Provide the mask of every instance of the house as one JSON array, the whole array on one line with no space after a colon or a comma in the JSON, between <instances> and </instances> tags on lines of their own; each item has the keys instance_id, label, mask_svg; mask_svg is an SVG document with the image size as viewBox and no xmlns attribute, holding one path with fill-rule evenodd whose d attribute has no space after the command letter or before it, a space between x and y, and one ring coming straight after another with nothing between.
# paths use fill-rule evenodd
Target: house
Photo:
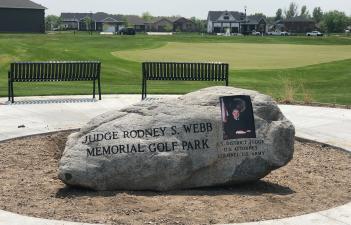
<instances>
[{"instance_id":1,"label":"house","mask_svg":"<svg viewBox=\"0 0 351 225\"><path fill-rule=\"evenodd\" d=\"M191 20L187 19L183 17L172 17L168 19L173 22L173 31L176 32L193 32L197 31L196 24Z\"/></svg>"},{"instance_id":2,"label":"house","mask_svg":"<svg viewBox=\"0 0 351 225\"><path fill-rule=\"evenodd\" d=\"M183 17L157 17L147 23L146 24L146 31L163 32L192 32L197 31L196 24L192 21Z\"/></svg>"},{"instance_id":3,"label":"house","mask_svg":"<svg viewBox=\"0 0 351 225\"><path fill-rule=\"evenodd\" d=\"M45 33L45 7L43 6L28 0L0 0L0 32L20 32L41 33Z\"/></svg>"},{"instance_id":4,"label":"house","mask_svg":"<svg viewBox=\"0 0 351 225\"><path fill-rule=\"evenodd\" d=\"M134 28L136 32L145 32L146 30L146 21L138 16L134 15L127 15L125 16L124 16L127 22L127 26L129 27L133 27Z\"/></svg>"},{"instance_id":5,"label":"house","mask_svg":"<svg viewBox=\"0 0 351 225\"><path fill-rule=\"evenodd\" d=\"M146 31L159 32L169 32L173 31L174 28L173 23L172 21L164 17L157 17L146 23Z\"/></svg>"},{"instance_id":6,"label":"house","mask_svg":"<svg viewBox=\"0 0 351 225\"><path fill-rule=\"evenodd\" d=\"M245 22L241 24L241 33L245 34L252 33L254 30L263 34L267 32L268 30L268 25L266 21L263 17L259 16L247 16Z\"/></svg>"},{"instance_id":7,"label":"house","mask_svg":"<svg viewBox=\"0 0 351 225\"><path fill-rule=\"evenodd\" d=\"M275 23L275 29L282 31L286 31L292 33L304 33L313 31L316 27L316 24L314 20L305 17L299 16L291 18L280 20Z\"/></svg>"},{"instance_id":8,"label":"house","mask_svg":"<svg viewBox=\"0 0 351 225\"><path fill-rule=\"evenodd\" d=\"M267 24L266 20L262 17L256 16L248 16L244 13L235 11L209 11L207 21L207 33L227 33L225 32L233 33L243 33L245 34L250 33L255 30L263 33L267 33Z\"/></svg>"},{"instance_id":9,"label":"house","mask_svg":"<svg viewBox=\"0 0 351 225\"><path fill-rule=\"evenodd\" d=\"M114 15L101 12L96 13L61 13L61 28L68 30L81 30L85 31L92 30L92 31L117 32L120 28L125 27L126 22L123 16L119 15Z\"/></svg>"}]
</instances>

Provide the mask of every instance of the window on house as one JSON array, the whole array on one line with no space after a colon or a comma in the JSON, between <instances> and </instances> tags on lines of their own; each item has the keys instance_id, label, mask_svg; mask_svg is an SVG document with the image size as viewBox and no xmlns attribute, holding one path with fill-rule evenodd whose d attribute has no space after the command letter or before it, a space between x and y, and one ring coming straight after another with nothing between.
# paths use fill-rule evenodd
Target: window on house
<instances>
[{"instance_id":1,"label":"window on house","mask_svg":"<svg viewBox=\"0 0 351 225\"><path fill-rule=\"evenodd\" d=\"M224 16L224 20L229 20L229 16Z\"/></svg>"}]
</instances>

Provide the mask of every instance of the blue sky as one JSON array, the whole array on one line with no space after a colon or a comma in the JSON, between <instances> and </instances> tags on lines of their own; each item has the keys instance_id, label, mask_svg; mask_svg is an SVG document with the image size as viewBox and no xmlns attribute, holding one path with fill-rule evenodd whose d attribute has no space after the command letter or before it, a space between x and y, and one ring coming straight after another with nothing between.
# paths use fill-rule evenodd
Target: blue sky
<instances>
[{"instance_id":1,"label":"blue sky","mask_svg":"<svg viewBox=\"0 0 351 225\"><path fill-rule=\"evenodd\" d=\"M45 14L53 14L58 15L62 12L105 12L115 14L133 14L140 15L144 12L147 11L156 16L177 15L188 17L195 16L201 18L206 18L208 10L224 10L243 11L246 5L249 13L261 12L269 16L273 16L278 8L287 8L291 0L208 0L32 0L48 8ZM351 0L294 0L300 7L306 4L310 12L312 12L314 7L319 6L325 11L334 10L344 11L347 15L351 16Z\"/></svg>"}]
</instances>

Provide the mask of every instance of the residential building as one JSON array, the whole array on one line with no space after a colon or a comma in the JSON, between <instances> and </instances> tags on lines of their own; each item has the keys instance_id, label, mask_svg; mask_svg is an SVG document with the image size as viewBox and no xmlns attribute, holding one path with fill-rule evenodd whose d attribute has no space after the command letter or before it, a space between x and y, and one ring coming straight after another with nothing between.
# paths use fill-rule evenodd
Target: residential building
<instances>
[{"instance_id":1,"label":"residential building","mask_svg":"<svg viewBox=\"0 0 351 225\"><path fill-rule=\"evenodd\" d=\"M207 21L207 32L210 33L242 33L246 34L250 33L255 30L262 33L267 33L267 24L266 20L262 17L256 16L248 16L244 13L235 11L209 11Z\"/></svg>"},{"instance_id":2,"label":"residential building","mask_svg":"<svg viewBox=\"0 0 351 225\"><path fill-rule=\"evenodd\" d=\"M173 31L178 32L193 32L197 31L197 29L195 23L191 20L187 19L183 17L171 17L170 20L172 21L173 25Z\"/></svg>"},{"instance_id":3,"label":"residential building","mask_svg":"<svg viewBox=\"0 0 351 225\"><path fill-rule=\"evenodd\" d=\"M20 32L41 33L45 33L45 7L43 6L28 0L0 0L0 32Z\"/></svg>"},{"instance_id":4,"label":"residential building","mask_svg":"<svg viewBox=\"0 0 351 225\"><path fill-rule=\"evenodd\" d=\"M275 23L275 28L276 30L285 31L292 33L303 33L310 32L316 29L316 24L314 20L305 17L299 16L291 18L280 20Z\"/></svg>"},{"instance_id":5,"label":"residential building","mask_svg":"<svg viewBox=\"0 0 351 225\"><path fill-rule=\"evenodd\" d=\"M172 32L174 28L173 25L172 21L164 17L157 17L155 18L154 18L150 21L146 23L146 31L159 32Z\"/></svg>"},{"instance_id":6,"label":"residential building","mask_svg":"<svg viewBox=\"0 0 351 225\"><path fill-rule=\"evenodd\" d=\"M192 21L183 17L155 17L154 19L146 23L146 31L163 32L192 32L197 31L195 23Z\"/></svg>"},{"instance_id":7,"label":"residential building","mask_svg":"<svg viewBox=\"0 0 351 225\"><path fill-rule=\"evenodd\" d=\"M92 30L92 31L117 32L121 28L126 26L126 21L122 15L114 15L101 12L96 13L61 13L61 19L62 23L61 28L69 30L81 30L85 31Z\"/></svg>"},{"instance_id":8,"label":"residential building","mask_svg":"<svg viewBox=\"0 0 351 225\"><path fill-rule=\"evenodd\" d=\"M136 15L127 15L125 16L124 16L127 22L127 26L129 27L133 27L134 28L136 32L145 32L146 30L146 21L140 17Z\"/></svg>"}]
</instances>

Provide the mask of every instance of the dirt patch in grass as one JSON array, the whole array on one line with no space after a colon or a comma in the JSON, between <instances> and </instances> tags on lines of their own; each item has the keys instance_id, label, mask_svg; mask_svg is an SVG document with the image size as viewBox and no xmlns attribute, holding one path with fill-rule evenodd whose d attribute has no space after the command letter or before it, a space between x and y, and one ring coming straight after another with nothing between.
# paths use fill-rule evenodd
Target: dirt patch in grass
<instances>
[{"instance_id":1,"label":"dirt patch in grass","mask_svg":"<svg viewBox=\"0 0 351 225\"><path fill-rule=\"evenodd\" d=\"M8 55L0 54L0 65L3 65L12 61L16 58L15 57Z\"/></svg>"},{"instance_id":2,"label":"dirt patch in grass","mask_svg":"<svg viewBox=\"0 0 351 225\"><path fill-rule=\"evenodd\" d=\"M296 142L294 159L286 166L273 172L261 181L232 187L219 187L165 192L137 191L107 191L99 192L67 187L57 178L58 162L61 156L69 131L30 137L0 143L0 209L13 212L38 217L82 222L120 224L201 224L247 222L295 216L327 209L344 204L351 201L351 154L317 144Z\"/></svg>"}]
</instances>

